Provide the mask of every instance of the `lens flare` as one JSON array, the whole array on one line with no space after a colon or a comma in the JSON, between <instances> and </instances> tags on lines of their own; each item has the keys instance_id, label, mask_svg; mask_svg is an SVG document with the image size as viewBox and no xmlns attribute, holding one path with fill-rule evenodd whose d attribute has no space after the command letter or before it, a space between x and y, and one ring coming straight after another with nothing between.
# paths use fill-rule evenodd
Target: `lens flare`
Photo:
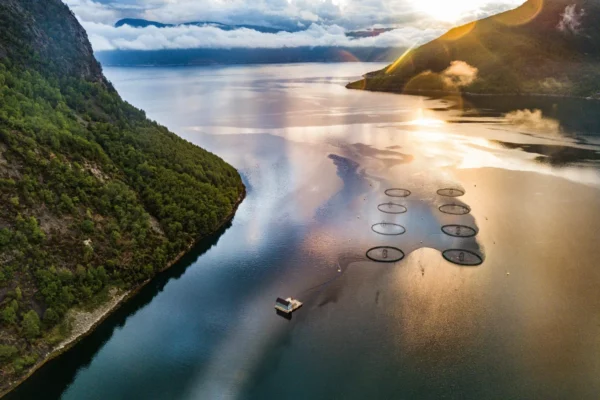
<instances>
[{"instance_id":1,"label":"lens flare","mask_svg":"<svg viewBox=\"0 0 600 400\"><path fill-rule=\"evenodd\" d=\"M415 5L417 10L427 14L440 21L455 22L461 19L467 13L471 11L476 10L488 2L485 0L463 0L459 1L439 0L419 0Z\"/></svg>"},{"instance_id":2,"label":"lens flare","mask_svg":"<svg viewBox=\"0 0 600 400\"><path fill-rule=\"evenodd\" d=\"M475 21L464 25L454 28L449 31L440 38L443 40L450 41L454 41L459 39L463 37L472 31L476 25Z\"/></svg>"},{"instance_id":3,"label":"lens flare","mask_svg":"<svg viewBox=\"0 0 600 400\"><path fill-rule=\"evenodd\" d=\"M414 45L409 48L391 65L387 68L386 73L386 74L390 74L394 72L404 59L406 59L415 46Z\"/></svg>"},{"instance_id":4,"label":"lens flare","mask_svg":"<svg viewBox=\"0 0 600 400\"><path fill-rule=\"evenodd\" d=\"M495 20L506 25L514 26L519 25L523 25L533 20L539 15L543 8L544 4L544 0L530 0L518 8L510 12L503 13L499 14L494 17Z\"/></svg>"}]
</instances>

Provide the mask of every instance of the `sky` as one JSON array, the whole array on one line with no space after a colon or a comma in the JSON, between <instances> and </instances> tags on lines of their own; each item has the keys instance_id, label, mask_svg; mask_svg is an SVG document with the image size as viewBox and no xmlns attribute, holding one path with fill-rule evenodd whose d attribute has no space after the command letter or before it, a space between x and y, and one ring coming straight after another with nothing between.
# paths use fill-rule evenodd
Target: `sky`
<instances>
[{"instance_id":1,"label":"sky","mask_svg":"<svg viewBox=\"0 0 600 400\"><path fill-rule=\"evenodd\" d=\"M139 50L198 48L268 48L310 46L386 47L410 47L434 39L454 25L485 17L521 5L525 0L63 0L74 12L86 30L95 51L122 49ZM115 28L114 23L122 18L140 18L172 24L194 21L212 21L230 24L252 24L300 31L271 34L248 30L223 31L212 27L181 26L170 28L133 28L126 26ZM368 29L375 27L396 28L375 38L350 39L345 35L346 31Z\"/></svg>"}]
</instances>

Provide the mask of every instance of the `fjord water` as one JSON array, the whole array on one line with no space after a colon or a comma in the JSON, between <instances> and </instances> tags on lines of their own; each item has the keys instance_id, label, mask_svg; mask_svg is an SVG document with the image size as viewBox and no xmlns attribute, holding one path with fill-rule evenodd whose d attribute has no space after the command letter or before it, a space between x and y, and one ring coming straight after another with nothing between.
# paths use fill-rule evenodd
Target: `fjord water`
<instances>
[{"instance_id":1,"label":"fjord water","mask_svg":"<svg viewBox=\"0 0 600 400\"><path fill-rule=\"evenodd\" d=\"M107 68L105 72L126 100L186 139L222 156L241 172L249 193L231 224L202 243L179 264L156 279L69 352L47 364L7 398L122 399L439 399L597 399L600 392L600 179L596 113L573 114L562 111L597 106L576 100L482 99L475 109L469 101L350 91L343 85L382 64L316 64L296 65L177 68ZM276 315L273 306L276 297L294 296L305 304L289 321ZM478 233L475 237L453 237L441 230L448 225L463 225ZM445 253L450 261L461 262L475 253L481 265L460 266L447 261L440 253L454 248L466 253ZM389 252L371 250L373 258L406 257L395 264L369 261L367 250L389 245ZM463 197L449 197L446 188L466 192Z\"/></svg>"}]
</instances>

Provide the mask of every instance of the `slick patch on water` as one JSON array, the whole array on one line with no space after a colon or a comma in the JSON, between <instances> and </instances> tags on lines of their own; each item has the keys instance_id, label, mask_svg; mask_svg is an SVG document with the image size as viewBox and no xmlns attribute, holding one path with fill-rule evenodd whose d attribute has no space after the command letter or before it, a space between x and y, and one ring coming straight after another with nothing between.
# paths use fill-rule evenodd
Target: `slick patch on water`
<instances>
[{"instance_id":1,"label":"slick patch on water","mask_svg":"<svg viewBox=\"0 0 600 400\"><path fill-rule=\"evenodd\" d=\"M402 205L394 203L384 203L386 204L381 204L378 206L378 210L384 213L391 214L403 214L407 212L408 211L406 207Z\"/></svg>"},{"instance_id":2,"label":"slick patch on water","mask_svg":"<svg viewBox=\"0 0 600 400\"><path fill-rule=\"evenodd\" d=\"M383 235L390 236L396 236L404 234L406 230L402 225L391 223L379 223L372 226L372 230L376 233Z\"/></svg>"},{"instance_id":3,"label":"slick patch on water","mask_svg":"<svg viewBox=\"0 0 600 400\"><path fill-rule=\"evenodd\" d=\"M473 237L477 235L477 231L473 228L463 225L447 225L442 227L442 231L446 234L453 237L468 238Z\"/></svg>"},{"instance_id":4,"label":"slick patch on water","mask_svg":"<svg viewBox=\"0 0 600 400\"><path fill-rule=\"evenodd\" d=\"M446 189L441 189L437 191L437 194L441 196L447 197L451 197L455 198L456 197L460 197L465 195L465 191L461 190L462 189L448 188L444 188Z\"/></svg>"},{"instance_id":5,"label":"slick patch on water","mask_svg":"<svg viewBox=\"0 0 600 400\"><path fill-rule=\"evenodd\" d=\"M408 197L412 194L410 190L396 188L392 188L385 191L385 193L387 196L400 198L404 198Z\"/></svg>"},{"instance_id":6,"label":"slick patch on water","mask_svg":"<svg viewBox=\"0 0 600 400\"><path fill-rule=\"evenodd\" d=\"M450 249L452 250L447 250L442 253L443 257L448 261L454 264L464 266L480 266L483 262L483 258L479 255L474 252L468 250L458 249Z\"/></svg>"},{"instance_id":7,"label":"slick patch on water","mask_svg":"<svg viewBox=\"0 0 600 400\"><path fill-rule=\"evenodd\" d=\"M404 259L405 255L403 251L397 248L393 247L381 246L383 247L375 247L367 251L366 256L371 260L376 262L387 263L394 263L400 261Z\"/></svg>"},{"instance_id":8,"label":"slick patch on water","mask_svg":"<svg viewBox=\"0 0 600 400\"><path fill-rule=\"evenodd\" d=\"M454 215L465 215L470 213L471 211L469 207L457 204L445 204L447 205L442 205L439 209L442 213Z\"/></svg>"}]
</instances>

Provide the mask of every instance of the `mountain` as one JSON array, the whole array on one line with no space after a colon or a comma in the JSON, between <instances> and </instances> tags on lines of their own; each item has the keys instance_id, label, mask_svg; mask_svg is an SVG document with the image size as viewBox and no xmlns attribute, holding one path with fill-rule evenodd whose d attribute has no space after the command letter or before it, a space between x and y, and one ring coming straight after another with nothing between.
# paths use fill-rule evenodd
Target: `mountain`
<instances>
[{"instance_id":1,"label":"mountain","mask_svg":"<svg viewBox=\"0 0 600 400\"><path fill-rule=\"evenodd\" d=\"M414 93L420 91L461 92L495 94L537 94L600 97L600 26L594 18L600 14L600 3L596 0L529 0L521 6L510 11L452 29L440 38L412 50L385 69L367 74L363 80L349 84L348 88L382 91Z\"/></svg>"},{"instance_id":2,"label":"mountain","mask_svg":"<svg viewBox=\"0 0 600 400\"><path fill-rule=\"evenodd\" d=\"M389 62L397 58L405 49L395 47L331 46L318 46L312 47L304 46L302 47L263 48L199 48L177 49L141 50L127 50L123 49L100 51L95 54L97 58L104 66L175 66L208 65L262 64L285 63L324 62ZM188 22L177 25L141 19L126 18L116 22L115 27L129 26L136 28L156 27L160 29L181 26L213 27L225 31L232 31L240 29L247 29L268 34L275 34L283 32L301 32L307 28L294 27L280 28L243 24L239 25L232 25L209 21ZM346 32L346 36L351 39L357 39L375 37L394 29L392 28L379 28Z\"/></svg>"},{"instance_id":3,"label":"mountain","mask_svg":"<svg viewBox=\"0 0 600 400\"><path fill-rule=\"evenodd\" d=\"M144 27L152 26L160 28L171 27L176 26L172 24L166 24L158 22L141 19L129 18L118 20L114 25L116 28L126 25L136 28L146 28Z\"/></svg>"},{"instance_id":4,"label":"mountain","mask_svg":"<svg viewBox=\"0 0 600 400\"><path fill-rule=\"evenodd\" d=\"M352 38L361 38L376 37L384 33L389 32L397 28L374 28L370 29L353 31L346 32L346 36Z\"/></svg>"},{"instance_id":5,"label":"mountain","mask_svg":"<svg viewBox=\"0 0 600 400\"><path fill-rule=\"evenodd\" d=\"M288 32L294 32L303 30L299 28L293 29L283 29L271 27L244 24L236 25L226 24L210 21L203 21L187 22L179 24L169 24L141 19L125 18L127 19L122 19L116 22L114 26L119 27L126 25L136 28L142 28L152 26L159 28L175 27L180 25L187 26L200 26L198 27L210 26L227 31L235 30L244 28L264 33L276 33L285 31Z\"/></svg>"},{"instance_id":6,"label":"mountain","mask_svg":"<svg viewBox=\"0 0 600 400\"><path fill-rule=\"evenodd\" d=\"M226 31L230 31L243 28L257 31L263 33L294 32L300 32L307 28L294 27L280 28L269 27L256 25L243 24L233 25L210 21L205 21L187 22L179 24L169 24L150 20L130 18L126 18L118 21L113 25L118 28L127 25L136 28L143 28L151 26L159 28L165 28L179 26L200 26L198 27L210 26L218 28ZM346 36L352 38L359 38L376 37L383 33L391 31L397 28L373 28L361 30L346 32Z\"/></svg>"},{"instance_id":7,"label":"mountain","mask_svg":"<svg viewBox=\"0 0 600 400\"><path fill-rule=\"evenodd\" d=\"M174 66L207 65L265 64L284 63L327 62L390 62L403 53L404 49L357 47L353 48L339 47L284 47L286 48L264 49L260 48L254 49L245 48L223 49L206 49L202 48L194 49L148 50L118 50L97 52L96 56L103 66Z\"/></svg>"},{"instance_id":8,"label":"mountain","mask_svg":"<svg viewBox=\"0 0 600 400\"><path fill-rule=\"evenodd\" d=\"M199 239L214 232L231 217L244 194L244 187L236 170L214 155L180 138L146 117L144 113L122 100L104 76L94 56L86 34L62 0L1 0L0 6L0 177L0 392L8 389L31 370L55 354L58 347L90 328L97 319L85 311L101 305L112 304L173 263Z\"/></svg>"}]
</instances>

